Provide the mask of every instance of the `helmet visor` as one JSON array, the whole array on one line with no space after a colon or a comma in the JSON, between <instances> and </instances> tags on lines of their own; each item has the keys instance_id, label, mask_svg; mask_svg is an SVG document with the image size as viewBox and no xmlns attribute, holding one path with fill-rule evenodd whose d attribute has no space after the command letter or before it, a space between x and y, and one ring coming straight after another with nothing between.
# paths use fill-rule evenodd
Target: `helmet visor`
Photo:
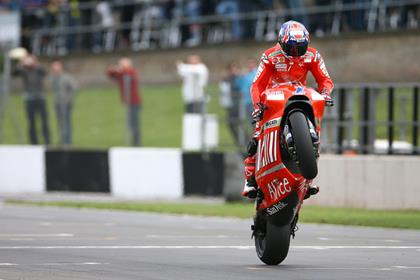
<instances>
[{"instance_id":1,"label":"helmet visor","mask_svg":"<svg viewBox=\"0 0 420 280\"><path fill-rule=\"evenodd\" d=\"M308 46L307 42L304 43L296 44L285 43L287 44L282 44L283 51L288 55L294 57L298 57L303 55L306 53Z\"/></svg>"}]
</instances>

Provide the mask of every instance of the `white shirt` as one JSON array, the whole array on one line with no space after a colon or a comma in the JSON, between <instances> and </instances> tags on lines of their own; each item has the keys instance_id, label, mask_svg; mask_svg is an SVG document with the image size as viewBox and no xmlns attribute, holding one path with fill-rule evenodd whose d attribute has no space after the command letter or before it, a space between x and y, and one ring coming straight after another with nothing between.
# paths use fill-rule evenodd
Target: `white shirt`
<instances>
[{"instance_id":1,"label":"white shirt","mask_svg":"<svg viewBox=\"0 0 420 280\"><path fill-rule=\"evenodd\" d=\"M108 2L104 1L101 2L96 5L96 10L97 12L100 16L101 22L101 26L105 28L109 28L113 26L114 25L114 21L112 13L111 8Z\"/></svg>"},{"instance_id":2,"label":"white shirt","mask_svg":"<svg viewBox=\"0 0 420 280\"><path fill-rule=\"evenodd\" d=\"M183 99L185 103L198 102L205 101L205 94L204 89L207 85L208 81L208 70L206 66L202 63L198 64L186 64L182 63L177 66L178 70L178 74L183 78L182 93Z\"/></svg>"}]
</instances>

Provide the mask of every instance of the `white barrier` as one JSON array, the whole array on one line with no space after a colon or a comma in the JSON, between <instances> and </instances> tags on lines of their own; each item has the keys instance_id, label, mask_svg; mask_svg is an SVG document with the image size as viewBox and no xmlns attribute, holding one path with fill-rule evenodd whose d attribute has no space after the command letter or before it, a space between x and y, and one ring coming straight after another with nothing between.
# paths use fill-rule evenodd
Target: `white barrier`
<instances>
[{"instance_id":1,"label":"white barrier","mask_svg":"<svg viewBox=\"0 0 420 280\"><path fill-rule=\"evenodd\" d=\"M183 197L183 190L182 153L179 149L153 148L111 148L109 152L110 179L111 185L111 194L120 197L139 199L151 199L155 198L168 199L174 199Z\"/></svg>"},{"instance_id":2,"label":"white barrier","mask_svg":"<svg viewBox=\"0 0 420 280\"><path fill-rule=\"evenodd\" d=\"M0 146L0 193L44 193L46 189L45 172L45 148L41 146Z\"/></svg>"},{"instance_id":3,"label":"white barrier","mask_svg":"<svg viewBox=\"0 0 420 280\"><path fill-rule=\"evenodd\" d=\"M420 171L420 157L412 156L350 156L328 155L321 155L319 162L319 174L316 181L321 186L320 193L316 196L308 200L304 203L325 206L350 207L378 209L420 209L420 179L418 178Z\"/></svg>"},{"instance_id":4,"label":"white barrier","mask_svg":"<svg viewBox=\"0 0 420 280\"><path fill-rule=\"evenodd\" d=\"M183 150L194 151L199 151L205 149L212 149L217 147L219 142L218 127L218 120L216 115L212 114L206 114L204 117L200 114L184 114L183 119L183 123L182 146Z\"/></svg>"}]
</instances>

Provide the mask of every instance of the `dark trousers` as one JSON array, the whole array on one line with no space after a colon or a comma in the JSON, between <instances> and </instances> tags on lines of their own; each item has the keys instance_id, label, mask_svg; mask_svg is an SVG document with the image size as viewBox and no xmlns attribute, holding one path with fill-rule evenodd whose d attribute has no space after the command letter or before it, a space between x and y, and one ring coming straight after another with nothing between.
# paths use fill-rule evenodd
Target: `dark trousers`
<instances>
[{"instance_id":1,"label":"dark trousers","mask_svg":"<svg viewBox=\"0 0 420 280\"><path fill-rule=\"evenodd\" d=\"M237 107L232 107L227 109L227 122L233 138L235 143L239 148L240 145L239 137L239 133L240 119L239 112Z\"/></svg>"},{"instance_id":2,"label":"dark trousers","mask_svg":"<svg viewBox=\"0 0 420 280\"><path fill-rule=\"evenodd\" d=\"M186 113L203 113L204 107L204 102L198 101L196 102L192 102L186 103L185 110Z\"/></svg>"},{"instance_id":3,"label":"dark trousers","mask_svg":"<svg viewBox=\"0 0 420 280\"><path fill-rule=\"evenodd\" d=\"M71 119L71 115L72 105L70 104L56 104L56 111L57 115L58 125L60 136L60 143L63 145L70 145L72 142L72 134Z\"/></svg>"},{"instance_id":4,"label":"dark trousers","mask_svg":"<svg viewBox=\"0 0 420 280\"><path fill-rule=\"evenodd\" d=\"M128 105L127 108L127 125L131 135L131 142L132 146L139 146L141 145L140 126L140 115L141 107L138 105Z\"/></svg>"},{"instance_id":5,"label":"dark trousers","mask_svg":"<svg viewBox=\"0 0 420 280\"><path fill-rule=\"evenodd\" d=\"M46 101L43 99L35 99L31 100L26 100L26 111L28 120L29 128L29 133L30 143L35 145L38 144L38 141L36 125L36 121L38 114L41 119L42 131L45 144L50 144L50 140L48 122L48 116L46 106Z\"/></svg>"}]
</instances>

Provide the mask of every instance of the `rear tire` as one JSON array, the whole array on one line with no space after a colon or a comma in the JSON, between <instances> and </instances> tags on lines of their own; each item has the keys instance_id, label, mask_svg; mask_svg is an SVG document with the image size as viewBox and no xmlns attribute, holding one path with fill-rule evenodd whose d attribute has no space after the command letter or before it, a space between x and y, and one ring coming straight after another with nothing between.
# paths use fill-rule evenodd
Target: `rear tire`
<instances>
[{"instance_id":1,"label":"rear tire","mask_svg":"<svg viewBox=\"0 0 420 280\"><path fill-rule=\"evenodd\" d=\"M277 265L281 263L287 256L289 250L291 231L291 225L287 224L283 226L277 226L267 221L266 222L266 231L264 235L255 235L255 243L256 251L258 256L261 261L268 265Z\"/></svg>"},{"instance_id":2,"label":"rear tire","mask_svg":"<svg viewBox=\"0 0 420 280\"><path fill-rule=\"evenodd\" d=\"M318 171L316 158L313 143L310 134L309 130L308 121L305 115L300 111L296 111L291 114L289 118L291 128L291 132L293 139L295 147L298 164L301 174L304 178L309 180L314 179L317 175Z\"/></svg>"}]
</instances>

